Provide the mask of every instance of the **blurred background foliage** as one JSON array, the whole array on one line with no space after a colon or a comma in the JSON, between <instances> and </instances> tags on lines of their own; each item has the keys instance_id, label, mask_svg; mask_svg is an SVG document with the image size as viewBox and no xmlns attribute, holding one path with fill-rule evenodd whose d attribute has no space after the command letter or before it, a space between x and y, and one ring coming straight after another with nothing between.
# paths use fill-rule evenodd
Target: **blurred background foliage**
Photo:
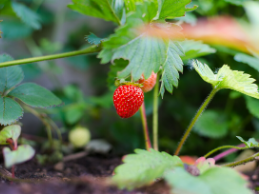
<instances>
[{"instance_id":1,"label":"blurred background foliage","mask_svg":"<svg viewBox=\"0 0 259 194\"><path fill-rule=\"evenodd\" d=\"M53 91L64 102L62 106L47 110L60 129L66 141L67 132L79 124L90 129L93 139L104 139L113 145L112 153L123 154L131 152L135 148L144 148L142 127L139 113L128 119L119 119L113 106L112 97L114 87L108 86L107 81L110 65L101 65L95 54L88 56L79 56L51 61L40 62L36 64L21 65L25 73L25 81L37 82ZM8 53L16 59L51 54L68 51L76 50L90 46L85 39L86 35L93 33L102 38L106 37L114 31L115 24L79 14L67 8L68 0L22 0L16 1L2 0L0 4L0 28L3 33L0 42L0 53ZM219 92L202 116L183 148L182 155L203 155L213 148L222 145L236 145L240 142L235 136L241 136L245 139L252 137L259 139L259 104L256 100L228 90L224 90ZM179 87L174 89L173 94L165 93L164 99L160 99L159 108L159 141L160 149L173 153L187 126L201 104L211 90L211 86L203 81L190 65L190 60L184 60L184 73L180 75ZM172 22L184 22L195 25L199 18L227 15L233 17L239 21L248 21L248 17L243 5L244 0L193 0L192 4L200 6L194 12L187 12L186 16ZM214 53L197 59L208 64L212 69L216 70L224 64L228 64L232 69L244 71L259 81L259 59L221 46L212 46L204 49L215 49ZM44 127L39 120L32 115L26 113L22 120L24 133L42 136L46 136ZM145 93L145 101L150 133L152 129L152 104L153 92ZM191 47L184 43L183 47ZM194 49L199 45L191 45ZM228 159L236 156L230 155ZM110 78L108 83L112 82Z\"/></svg>"}]
</instances>

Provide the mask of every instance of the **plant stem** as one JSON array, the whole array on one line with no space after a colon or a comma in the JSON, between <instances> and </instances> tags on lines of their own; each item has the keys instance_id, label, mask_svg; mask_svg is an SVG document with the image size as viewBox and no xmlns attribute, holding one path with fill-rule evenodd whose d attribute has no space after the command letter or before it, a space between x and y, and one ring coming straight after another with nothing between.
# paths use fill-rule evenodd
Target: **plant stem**
<instances>
[{"instance_id":1,"label":"plant stem","mask_svg":"<svg viewBox=\"0 0 259 194\"><path fill-rule=\"evenodd\" d=\"M257 153L252 156L243 160L242 160L235 162L224 165L223 166L229 167L233 167L244 164L250 162L255 161L253 160L258 160L259 158L259 153Z\"/></svg>"},{"instance_id":2,"label":"plant stem","mask_svg":"<svg viewBox=\"0 0 259 194\"><path fill-rule=\"evenodd\" d=\"M221 146L212 150L213 151L208 152L204 157L206 158L212 154L222 149L226 149L231 148L237 150L243 150L249 148L247 147L243 147L228 145L224 145L226 146Z\"/></svg>"},{"instance_id":3,"label":"plant stem","mask_svg":"<svg viewBox=\"0 0 259 194\"><path fill-rule=\"evenodd\" d=\"M5 141L10 145L10 146L13 151L17 150L18 145L17 147L17 141L14 141L14 140L10 138ZM15 165L12 165L12 170L11 168L12 174L12 178L15 178Z\"/></svg>"},{"instance_id":4,"label":"plant stem","mask_svg":"<svg viewBox=\"0 0 259 194\"><path fill-rule=\"evenodd\" d=\"M24 59L16 60L0 63L0 68L5 67L17 65L25 64L42 61L51 60L61 58L70 57L79 55L95 53L100 51L101 50L101 46L98 46L94 45L82 50L75 51L63 53L50 55L37 57L28 58Z\"/></svg>"},{"instance_id":5,"label":"plant stem","mask_svg":"<svg viewBox=\"0 0 259 194\"><path fill-rule=\"evenodd\" d=\"M230 149L225 151L219 154L212 158L215 160L216 161L217 161L226 156L238 150L239 149L232 148ZM245 147L245 144L241 144L237 146L235 147Z\"/></svg>"},{"instance_id":6,"label":"plant stem","mask_svg":"<svg viewBox=\"0 0 259 194\"><path fill-rule=\"evenodd\" d=\"M141 117L143 128L145 142L146 148L148 151L151 147L152 148L151 142L149 136L148 128L147 123L146 115L145 111L145 108L144 101L140 108Z\"/></svg>"},{"instance_id":7,"label":"plant stem","mask_svg":"<svg viewBox=\"0 0 259 194\"><path fill-rule=\"evenodd\" d=\"M34 115L35 116L40 119L45 126L46 126L46 130L48 138L48 141L49 139L51 145L53 145L53 140L51 130L51 126L48 122L42 115L32 108L26 105L24 105L23 108Z\"/></svg>"},{"instance_id":8,"label":"plant stem","mask_svg":"<svg viewBox=\"0 0 259 194\"><path fill-rule=\"evenodd\" d=\"M207 106L214 96L218 90L217 88L213 88L213 89L209 95L203 103L202 105L199 109L195 116L192 120L189 126L184 134L184 135L181 140L175 152L175 155L178 155L182 147L190 133L193 127L200 116Z\"/></svg>"},{"instance_id":9,"label":"plant stem","mask_svg":"<svg viewBox=\"0 0 259 194\"><path fill-rule=\"evenodd\" d=\"M159 93L158 95L159 87L159 71L157 74L157 78L156 83L154 88L153 103L153 143L154 149L158 151L159 150L158 145L158 99Z\"/></svg>"}]
</instances>

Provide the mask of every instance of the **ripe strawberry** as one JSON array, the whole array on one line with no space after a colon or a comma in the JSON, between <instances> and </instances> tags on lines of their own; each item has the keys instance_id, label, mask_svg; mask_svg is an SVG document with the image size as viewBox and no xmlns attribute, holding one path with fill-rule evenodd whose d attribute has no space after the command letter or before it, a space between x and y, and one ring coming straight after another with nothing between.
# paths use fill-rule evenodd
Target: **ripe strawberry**
<instances>
[{"instance_id":1,"label":"ripe strawberry","mask_svg":"<svg viewBox=\"0 0 259 194\"><path fill-rule=\"evenodd\" d=\"M143 91L139 87L132 85L122 85L117 88L114 93L113 98L114 105L116 109L118 115L122 118L128 118L134 115L138 110L142 104L144 100L144 96Z\"/></svg>"},{"instance_id":2,"label":"ripe strawberry","mask_svg":"<svg viewBox=\"0 0 259 194\"><path fill-rule=\"evenodd\" d=\"M153 89L153 88L156 83L157 73L156 75L153 71L151 75L148 79L145 80L143 74L141 77L138 82L139 83L144 85L140 88L144 91L142 92L148 92Z\"/></svg>"}]
</instances>

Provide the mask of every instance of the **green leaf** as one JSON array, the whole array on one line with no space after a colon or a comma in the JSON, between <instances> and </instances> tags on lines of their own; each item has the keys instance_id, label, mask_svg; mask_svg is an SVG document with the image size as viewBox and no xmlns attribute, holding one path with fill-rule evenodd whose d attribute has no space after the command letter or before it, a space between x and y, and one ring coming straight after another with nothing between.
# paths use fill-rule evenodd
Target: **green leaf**
<instances>
[{"instance_id":1,"label":"green leaf","mask_svg":"<svg viewBox=\"0 0 259 194\"><path fill-rule=\"evenodd\" d=\"M185 12L190 11L196 10L197 6L195 6L191 8L186 8L186 4L187 5L192 1L190 0L163 0L161 1L160 10L159 19L172 19L177 17L181 17L185 15Z\"/></svg>"},{"instance_id":2,"label":"green leaf","mask_svg":"<svg viewBox=\"0 0 259 194\"><path fill-rule=\"evenodd\" d=\"M90 34L90 35L85 36L85 40L89 42L90 44L99 45L104 39L97 37L95 34L91 33Z\"/></svg>"},{"instance_id":3,"label":"green leaf","mask_svg":"<svg viewBox=\"0 0 259 194\"><path fill-rule=\"evenodd\" d=\"M183 63L179 55L183 55L184 53L182 50L182 49L178 42L169 41L169 43L167 49L166 58L164 63L162 66L162 81L160 89L161 96L163 97L164 93L164 86L168 92L172 93L173 91L173 86L177 87L178 85L179 74L178 71L183 72Z\"/></svg>"},{"instance_id":4,"label":"green leaf","mask_svg":"<svg viewBox=\"0 0 259 194\"><path fill-rule=\"evenodd\" d=\"M102 43L104 48L97 57L102 58L102 63L106 63L113 60L122 58L129 61L129 63L125 69L118 73L118 78L125 79L131 75L134 81L136 81L144 74L145 79L151 76L152 71L156 73L162 68L162 83L160 92L163 96L165 88L171 93L173 90L173 86L177 86L179 75L177 71L182 71L182 66L183 64L179 55L183 55L183 51L179 43L162 39L158 37L152 37L143 32L141 35L136 29L147 22L149 22L156 16L155 7L155 2L150 2L145 1L141 4L137 4L135 13L129 15L127 19L127 24L117 29L115 33ZM145 16L140 20L139 16L141 15ZM166 25L170 26L174 24L167 23Z\"/></svg>"},{"instance_id":5,"label":"green leaf","mask_svg":"<svg viewBox=\"0 0 259 194\"><path fill-rule=\"evenodd\" d=\"M173 193L180 193L203 194L253 194L247 187L248 183L244 178L242 178L240 174L234 170L230 168L222 167L212 167L207 170L199 176L194 176L192 175L182 168L177 168L173 170L167 171L165 174L165 178L167 182L171 187Z\"/></svg>"},{"instance_id":6,"label":"green leaf","mask_svg":"<svg viewBox=\"0 0 259 194\"><path fill-rule=\"evenodd\" d=\"M180 21L182 21L193 26L196 25L197 21L197 17L193 14L191 12L187 12L184 17L176 18Z\"/></svg>"},{"instance_id":7,"label":"green leaf","mask_svg":"<svg viewBox=\"0 0 259 194\"><path fill-rule=\"evenodd\" d=\"M24 76L23 72L21 68L22 67L16 66L11 66L13 67L8 67L0 68L0 92L4 93L5 92L14 86L15 86L21 82L23 80ZM0 55L0 63L10 61L14 60L13 59L12 57L6 54L2 54L4 55Z\"/></svg>"},{"instance_id":8,"label":"green leaf","mask_svg":"<svg viewBox=\"0 0 259 194\"><path fill-rule=\"evenodd\" d=\"M243 6L245 2L249 1L251 0L224 0L224 1L234 5L241 6Z\"/></svg>"},{"instance_id":9,"label":"green leaf","mask_svg":"<svg viewBox=\"0 0 259 194\"><path fill-rule=\"evenodd\" d=\"M13 141L17 141L17 140L21 133L21 127L18 125L9 125L11 126L4 127L0 132L0 144L2 145L9 144L5 142L7 141L6 140L10 138L14 139L13 140Z\"/></svg>"},{"instance_id":10,"label":"green leaf","mask_svg":"<svg viewBox=\"0 0 259 194\"><path fill-rule=\"evenodd\" d=\"M19 99L20 100L26 104L27 104L34 107L41 107L43 108L52 106L56 106L62 103L62 101L51 92L48 90L36 84L32 83L25 83L17 87L9 93L9 95Z\"/></svg>"},{"instance_id":11,"label":"green leaf","mask_svg":"<svg viewBox=\"0 0 259 194\"><path fill-rule=\"evenodd\" d=\"M98 58L102 58L101 63L107 63L111 60L113 59L113 55L122 47L126 47L128 43L131 43L131 41L135 41L139 38L141 38L141 37L137 31L136 33L136 28L146 23L144 22L148 22L151 20L156 16L153 12L154 7L154 3L152 2L144 1L143 4L137 4L136 7L136 12L129 14L127 18L127 23L124 25L117 28L114 34L113 34L107 39L103 42L103 49L98 56Z\"/></svg>"},{"instance_id":12,"label":"green leaf","mask_svg":"<svg viewBox=\"0 0 259 194\"><path fill-rule=\"evenodd\" d=\"M259 5L258 1L253 1L247 0L247 3L246 1L244 5L246 12L246 13L248 17L250 22L252 23L253 27L256 27L252 30L254 30L256 36L258 37L257 30L258 30L259 20ZM241 1L243 0L239 0Z\"/></svg>"},{"instance_id":13,"label":"green leaf","mask_svg":"<svg viewBox=\"0 0 259 194\"><path fill-rule=\"evenodd\" d=\"M251 148L255 147L259 147L259 143L254 139L256 138L249 138L248 141L245 141L242 137L238 136L236 136L238 139L248 147L253 147Z\"/></svg>"},{"instance_id":14,"label":"green leaf","mask_svg":"<svg viewBox=\"0 0 259 194\"><path fill-rule=\"evenodd\" d=\"M72 124L74 124L80 120L84 114L85 108L86 108L86 104L84 103L77 103L75 104L71 104L66 107L65 108L65 118L67 122L67 123Z\"/></svg>"},{"instance_id":15,"label":"green leaf","mask_svg":"<svg viewBox=\"0 0 259 194\"><path fill-rule=\"evenodd\" d=\"M226 135L228 130L228 123L226 117L223 112L219 111L207 110L206 109L196 123L194 128L197 133L203 136L214 138L218 138L222 137Z\"/></svg>"},{"instance_id":16,"label":"green leaf","mask_svg":"<svg viewBox=\"0 0 259 194\"><path fill-rule=\"evenodd\" d=\"M0 95L0 124L3 125L7 125L15 122L20 118L21 118L23 114L23 110L21 106L15 101L7 97L1 97Z\"/></svg>"},{"instance_id":17,"label":"green leaf","mask_svg":"<svg viewBox=\"0 0 259 194\"><path fill-rule=\"evenodd\" d=\"M115 90L116 88L115 84L114 86L115 81L118 76L118 72L122 71L128 64L129 62L128 60L120 59L116 59L115 61L114 59L114 64L111 64L110 67L110 71L109 71L107 80L108 86L110 90Z\"/></svg>"},{"instance_id":18,"label":"green leaf","mask_svg":"<svg viewBox=\"0 0 259 194\"><path fill-rule=\"evenodd\" d=\"M124 5L124 1L122 0L72 0L73 4L68 5L68 7L83 14L94 17L101 18L108 21L112 21L118 24L120 24L122 18Z\"/></svg>"},{"instance_id":19,"label":"green leaf","mask_svg":"<svg viewBox=\"0 0 259 194\"><path fill-rule=\"evenodd\" d=\"M255 57L253 57L249 55L241 53L239 53L235 55L234 58L236 61L248 64L251 67L258 71L259 71L259 59Z\"/></svg>"},{"instance_id":20,"label":"green leaf","mask_svg":"<svg viewBox=\"0 0 259 194\"><path fill-rule=\"evenodd\" d=\"M33 30L28 26L21 22L17 21L4 21L0 23L0 26L3 33L2 35L3 39L10 40L15 40L25 38L30 36Z\"/></svg>"},{"instance_id":21,"label":"green leaf","mask_svg":"<svg viewBox=\"0 0 259 194\"><path fill-rule=\"evenodd\" d=\"M9 168L14 165L19 164L31 159L34 156L35 152L33 148L31 146L27 145L20 145L17 150L11 151L10 148L6 147L3 150L4 159L5 163L5 167L8 168Z\"/></svg>"},{"instance_id":22,"label":"green leaf","mask_svg":"<svg viewBox=\"0 0 259 194\"><path fill-rule=\"evenodd\" d=\"M200 41L188 40L186 40L181 42L181 45L184 51L185 55L180 57L182 58L182 60L194 59L195 58L203 56L217 52L216 51L216 50L212 48L208 45L204 44Z\"/></svg>"},{"instance_id":23,"label":"green leaf","mask_svg":"<svg viewBox=\"0 0 259 194\"><path fill-rule=\"evenodd\" d=\"M31 27L35 29L40 29L41 27L40 21L40 17L33 11L24 5L20 3L14 2L13 0L12 5L13 10L20 19L26 24Z\"/></svg>"},{"instance_id":24,"label":"green leaf","mask_svg":"<svg viewBox=\"0 0 259 194\"><path fill-rule=\"evenodd\" d=\"M257 99L246 96L245 98L246 102L246 104L247 108L252 115L258 118L259 118L259 107L258 109L259 105L259 100Z\"/></svg>"},{"instance_id":25,"label":"green leaf","mask_svg":"<svg viewBox=\"0 0 259 194\"><path fill-rule=\"evenodd\" d=\"M142 3L145 1L143 0L126 0L125 3L126 10L127 12L131 12L136 10L136 4L138 3Z\"/></svg>"},{"instance_id":26,"label":"green leaf","mask_svg":"<svg viewBox=\"0 0 259 194\"><path fill-rule=\"evenodd\" d=\"M214 88L221 89L231 89L247 95L255 98L259 99L258 86L254 83L255 79L251 78L249 74L245 74L245 73L241 71L231 70L228 65L223 65L215 75L210 68L205 63L204 65L198 61L197 60L193 62L193 65L195 69L199 74L202 78L205 81L211 84Z\"/></svg>"},{"instance_id":27,"label":"green leaf","mask_svg":"<svg viewBox=\"0 0 259 194\"><path fill-rule=\"evenodd\" d=\"M114 183L115 183L121 188L133 189L134 188L143 186L152 182L156 179L162 176L166 170L172 169L177 166L181 166L183 165L180 159L176 156L172 156L164 152L159 152L152 149L149 151L138 149L134 150L136 154L128 154L124 160L124 164L121 165L115 169L115 175L112 179Z\"/></svg>"}]
</instances>

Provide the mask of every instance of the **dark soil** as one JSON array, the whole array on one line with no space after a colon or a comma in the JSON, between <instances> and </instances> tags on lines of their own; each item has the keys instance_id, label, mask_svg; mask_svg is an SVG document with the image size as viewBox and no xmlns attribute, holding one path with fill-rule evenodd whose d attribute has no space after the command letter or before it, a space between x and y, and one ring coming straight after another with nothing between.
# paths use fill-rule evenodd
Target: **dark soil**
<instances>
[{"instance_id":1,"label":"dark soil","mask_svg":"<svg viewBox=\"0 0 259 194\"><path fill-rule=\"evenodd\" d=\"M136 190L131 191L121 190L109 184L109 177L111 177L114 169L117 165L121 164L121 158L111 156L95 155L90 155L82 158L65 162L62 170L55 170L54 165L46 166L41 166L37 164L36 160L32 160L23 164L17 165L16 172L16 177L23 180L20 182L11 182L0 176L0 194L169 194L169 188L162 180L148 187L146 187Z\"/></svg>"}]
</instances>

